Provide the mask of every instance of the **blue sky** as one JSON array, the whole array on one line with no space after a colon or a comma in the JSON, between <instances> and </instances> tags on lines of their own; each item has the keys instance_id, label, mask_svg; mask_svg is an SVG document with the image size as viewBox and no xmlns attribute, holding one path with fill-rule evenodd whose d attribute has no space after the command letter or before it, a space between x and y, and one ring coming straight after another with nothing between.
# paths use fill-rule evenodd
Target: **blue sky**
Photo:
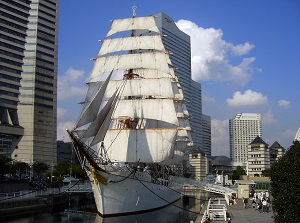
<instances>
[{"instance_id":1,"label":"blue sky","mask_svg":"<svg viewBox=\"0 0 300 223\"><path fill-rule=\"evenodd\" d=\"M132 16L132 6L137 5L137 16L143 16L163 12L172 17L180 29L191 36L192 48L192 78L202 84L203 113L212 117L212 155L229 155L228 120L234 117L237 113L246 112L262 113L263 140L271 145L275 140L286 148L290 147L300 125L300 1L296 0L254 0L250 1L242 0L189 0L185 1L151 0L138 1L128 0L112 0L108 1L100 0L60 0L59 47L58 72L58 139L69 141L65 132L66 128L72 128L79 114L80 107L77 103L83 100L86 88L84 84L88 79L94 63L89 60L96 55L101 45L98 41L105 36L110 26L110 20Z\"/></svg>"}]
</instances>

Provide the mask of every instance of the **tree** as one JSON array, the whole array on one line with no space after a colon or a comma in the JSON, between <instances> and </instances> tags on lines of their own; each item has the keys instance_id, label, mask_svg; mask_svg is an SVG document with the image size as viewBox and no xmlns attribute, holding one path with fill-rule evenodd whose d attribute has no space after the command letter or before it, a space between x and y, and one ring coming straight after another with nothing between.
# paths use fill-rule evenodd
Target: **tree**
<instances>
[{"instance_id":1,"label":"tree","mask_svg":"<svg viewBox=\"0 0 300 223\"><path fill-rule=\"evenodd\" d=\"M70 174L71 162L70 160L62 160L57 164L59 165L54 166L54 175L58 177L58 176L62 177L64 175L68 175Z\"/></svg>"},{"instance_id":2,"label":"tree","mask_svg":"<svg viewBox=\"0 0 300 223\"><path fill-rule=\"evenodd\" d=\"M264 169L266 170L262 170L262 176L266 177L270 177L271 171L271 169Z\"/></svg>"},{"instance_id":3,"label":"tree","mask_svg":"<svg viewBox=\"0 0 300 223\"><path fill-rule=\"evenodd\" d=\"M11 171L10 170L10 169L8 164L13 160L9 157L4 155L0 155L0 180L2 180L3 176Z\"/></svg>"},{"instance_id":4,"label":"tree","mask_svg":"<svg viewBox=\"0 0 300 223\"><path fill-rule=\"evenodd\" d=\"M237 166L236 171L235 169L232 176L232 180L239 180L241 175L246 175L246 173L244 169L240 166Z\"/></svg>"},{"instance_id":5,"label":"tree","mask_svg":"<svg viewBox=\"0 0 300 223\"><path fill-rule=\"evenodd\" d=\"M49 170L50 166L48 164L41 162L35 161L33 164L33 171L37 173L37 174L39 178L40 174L45 172Z\"/></svg>"},{"instance_id":6,"label":"tree","mask_svg":"<svg viewBox=\"0 0 300 223\"><path fill-rule=\"evenodd\" d=\"M273 197L273 201L274 217L275 223L287 222L292 223L296 223L300 222L300 184L300 180L299 175L300 171L300 142L296 140L283 157L271 167L271 193Z\"/></svg>"},{"instance_id":7,"label":"tree","mask_svg":"<svg viewBox=\"0 0 300 223\"><path fill-rule=\"evenodd\" d=\"M85 171L82 169L81 165L77 164L73 164L72 167L72 175L76 178L84 178L86 175Z\"/></svg>"},{"instance_id":8,"label":"tree","mask_svg":"<svg viewBox=\"0 0 300 223\"><path fill-rule=\"evenodd\" d=\"M16 174L17 172L19 175L20 178L22 174L25 174L27 169L28 169L29 165L27 163L20 161L16 161L14 162L13 162L10 168L11 168L12 173Z\"/></svg>"}]
</instances>

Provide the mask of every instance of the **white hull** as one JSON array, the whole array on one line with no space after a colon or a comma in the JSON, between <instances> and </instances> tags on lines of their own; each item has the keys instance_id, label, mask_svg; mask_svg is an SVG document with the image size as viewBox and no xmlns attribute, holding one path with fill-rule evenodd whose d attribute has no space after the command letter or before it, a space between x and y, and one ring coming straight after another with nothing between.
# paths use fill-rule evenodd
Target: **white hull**
<instances>
[{"instance_id":1,"label":"white hull","mask_svg":"<svg viewBox=\"0 0 300 223\"><path fill-rule=\"evenodd\" d=\"M101 176L109 180L108 181L107 185L100 182L95 181L93 174L88 171L96 204L99 215L103 217L109 217L136 214L157 210L167 206L180 199L181 198L180 187L165 186L153 183L150 181L143 181L147 178L149 178L149 174L144 172L136 172L134 178L130 177L126 178L123 177L130 175L129 171L114 172L113 175L101 172Z\"/></svg>"}]
</instances>

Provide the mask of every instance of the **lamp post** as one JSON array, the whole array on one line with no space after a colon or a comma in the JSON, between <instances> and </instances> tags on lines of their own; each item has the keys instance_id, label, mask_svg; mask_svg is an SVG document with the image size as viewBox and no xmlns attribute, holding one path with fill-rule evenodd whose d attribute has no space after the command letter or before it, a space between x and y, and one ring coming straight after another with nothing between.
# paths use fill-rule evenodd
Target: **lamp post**
<instances>
[{"instance_id":1,"label":"lamp post","mask_svg":"<svg viewBox=\"0 0 300 223\"><path fill-rule=\"evenodd\" d=\"M33 154L31 154L30 157L30 164L29 162L30 170L30 183L32 181L33 173L33 162L32 158Z\"/></svg>"},{"instance_id":2,"label":"lamp post","mask_svg":"<svg viewBox=\"0 0 300 223\"><path fill-rule=\"evenodd\" d=\"M53 161L52 159L51 172L51 184L52 182L53 178L52 180L53 176Z\"/></svg>"}]
</instances>

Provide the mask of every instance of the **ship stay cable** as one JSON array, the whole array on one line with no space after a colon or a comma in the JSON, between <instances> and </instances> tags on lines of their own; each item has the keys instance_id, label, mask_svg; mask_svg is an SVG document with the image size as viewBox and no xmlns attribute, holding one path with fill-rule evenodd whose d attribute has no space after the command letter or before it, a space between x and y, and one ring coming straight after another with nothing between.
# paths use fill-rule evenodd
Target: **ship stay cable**
<instances>
[{"instance_id":1,"label":"ship stay cable","mask_svg":"<svg viewBox=\"0 0 300 223\"><path fill-rule=\"evenodd\" d=\"M175 204L173 203L175 202L170 202L159 195L152 190L143 183L142 180L141 180L134 176L134 179L139 181L144 187L156 196L164 201L168 203L168 205L173 205L173 206L185 211L196 214L200 214L200 212L196 212L188 210L179 206ZM169 188L168 186L165 187ZM130 171L129 168L128 170Z\"/></svg>"},{"instance_id":2,"label":"ship stay cable","mask_svg":"<svg viewBox=\"0 0 300 223\"><path fill-rule=\"evenodd\" d=\"M131 171L127 166L126 166L128 170L131 173L127 176L124 176L116 174L112 174L114 173L103 171L110 175L117 176L123 178L122 180L118 181L111 181L111 183L117 183L123 181L128 178L132 175L134 176L134 175L136 171L136 170ZM170 187L164 185L164 186L177 193L181 195L181 196L185 194L181 194L183 193L177 191ZM139 179L135 177L132 179L137 180L141 183L146 187L142 181L144 181ZM151 189L147 188L149 190L154 194L156 195ZM90 165L92 165L95 169L99 169L97 168L90 163ZM102 171L104 170L97 165L100 169L100 171ZM201 200L202 199L194 198L197 200ZM80 141L82 143L79 139L76 139L76 141ZM88 166L85 165L86 169ZM112 162L110 161L109 161L110 163ZM145 182L147 182L146 180ZM159 196L158 194L157 196Z\"/></svg>"}]
</instances>

